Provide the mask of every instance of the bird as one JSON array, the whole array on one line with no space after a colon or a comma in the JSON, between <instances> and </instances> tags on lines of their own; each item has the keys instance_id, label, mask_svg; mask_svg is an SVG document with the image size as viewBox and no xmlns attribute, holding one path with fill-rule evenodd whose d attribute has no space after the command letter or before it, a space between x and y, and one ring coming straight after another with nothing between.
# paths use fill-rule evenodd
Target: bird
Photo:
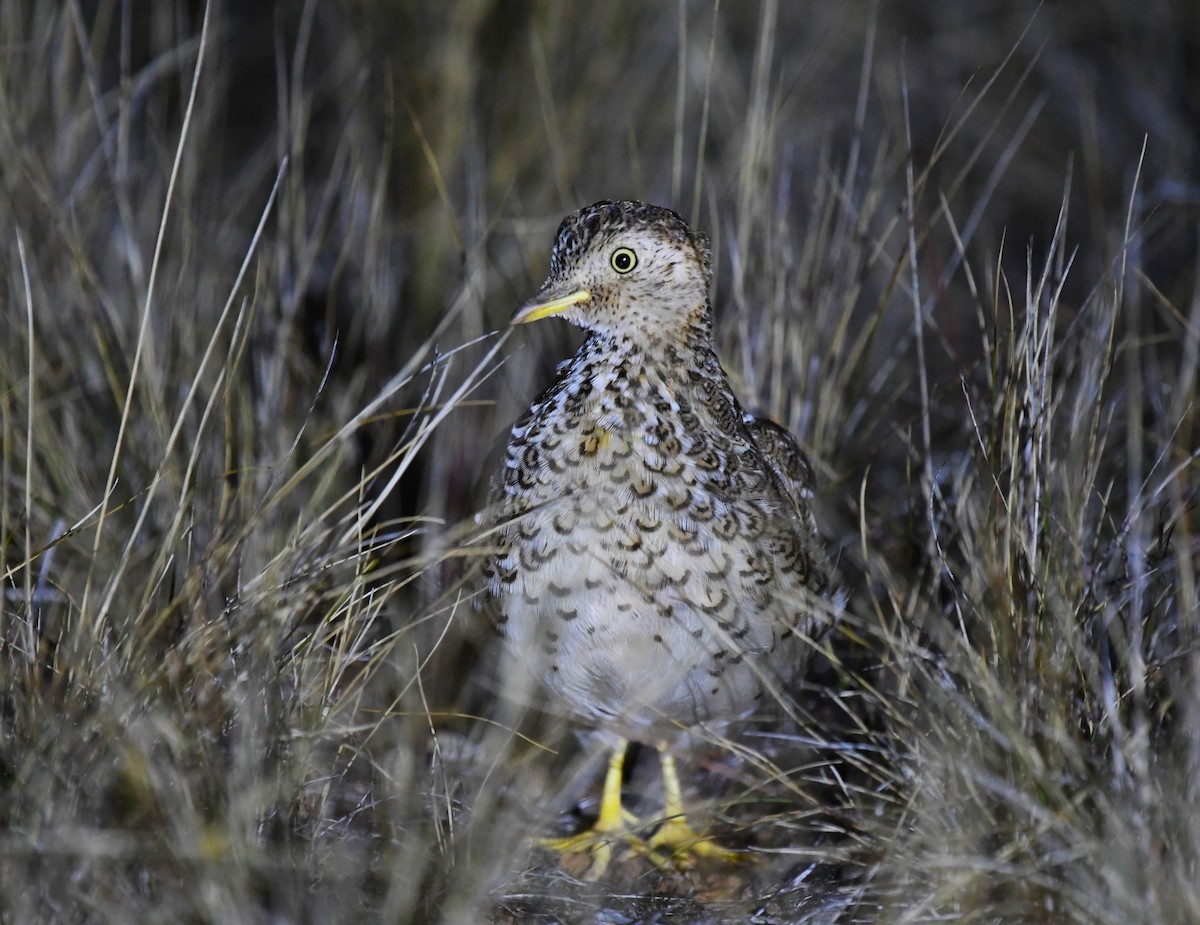
<instances>
[{"instance_id":1,"label":"bird","mask_svg":"<svg viewBox=\"0 0 1200 925\"><path fill-rule=\"evenodd\" d=\"M559 852L590 854L592 879L603 875L622 841L660 864L685 869L698 857L744 859L692 828L684 809L673 748L690 733L752 714L765 694L803 675L815 639L829 623L829 570L810 503L814 490L813 468L793 436L778 424L743 411L714 347L710 241L670 209L637 201L601 200L566 217L556 231L546 283L510 320L513 327L558 317L584 330L586 337L576 353L558 367L553 383L513 425L487 508L477 519L488 535L483 589L511 671L547 709L600 732L612 747L596 823L580 835L542 841ZM649 838L634 833L636 819L622 804L623 762L630 740L654 746L659 753L665 800L662 822Z\"/></svg>"}]
</instances>

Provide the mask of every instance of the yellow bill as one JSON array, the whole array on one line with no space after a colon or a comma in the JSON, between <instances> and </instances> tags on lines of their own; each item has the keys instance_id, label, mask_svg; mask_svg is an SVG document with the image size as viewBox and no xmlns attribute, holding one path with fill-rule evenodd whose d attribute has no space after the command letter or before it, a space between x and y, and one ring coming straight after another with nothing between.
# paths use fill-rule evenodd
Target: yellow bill
<instances>
[{"instance_id":1,"label":"yellow bill","mask_svg":"<svg viewBox=\"0 0 1200 925\"><path fill-rule=\"evenodd\" d=\"M583 288L562 296L551 298L547 300L535 299L521 307L512 318L510 324L515 325L529 323L558 314L575 304L589 301L591 297L591 292Z\"/></svg>"}]
</instances>

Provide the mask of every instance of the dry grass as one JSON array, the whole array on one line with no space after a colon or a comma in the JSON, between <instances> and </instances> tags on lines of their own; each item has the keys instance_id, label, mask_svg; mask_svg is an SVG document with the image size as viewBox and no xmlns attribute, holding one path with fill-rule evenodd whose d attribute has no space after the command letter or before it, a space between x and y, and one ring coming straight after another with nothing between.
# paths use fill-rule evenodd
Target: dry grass
<instances>
[{"instance_id":1,"label":"dry grass","mask_svg":"<svg viewBox=\"0 0 1200 925\"><path fill-rule=\"evenodd\" d=\"M0 319L0 922L305 921L1187 922L1200 918L1198 607L1200 287L1194 102L1186 64L1200 55L1192 5L1060 3L1036 13L1017 4L847 4L816 13L789 5L489 5L159 4L24 0L0 5L0 258L5 308ZM502 331L508 312L536 287L560 215L597 198L627 196L674 205L714 236L721 349L746 401L786 422L811 450L824 483L821 516L849 603L804 689L731 741L697 745L686 772L692 797L711 806L723 838L760 849L760 864L672 878L632 861L600 885L583 885L535 851L528 839L593 792L592 750L552 722L499 706L489 673L492 641L471 606L475 511L490 446L570 347L569 331L534 332L525 346ZM654 807L653 762L637 761L629 788Z\"/></svg>"}]
</instances>

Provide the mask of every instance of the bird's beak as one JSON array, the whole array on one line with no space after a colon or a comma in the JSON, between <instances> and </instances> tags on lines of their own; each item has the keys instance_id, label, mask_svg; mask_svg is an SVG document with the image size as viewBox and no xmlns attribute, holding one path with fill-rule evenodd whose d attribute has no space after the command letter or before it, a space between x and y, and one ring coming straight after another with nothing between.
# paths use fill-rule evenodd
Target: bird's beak
<instances>
[{"instance_id":1,"label":"bird's beak","mask_svg":"<svg viewBox=\"0 0 1200 925\"><path fill-rule=\"evenodd\" d=\"M515 325L525 324L558 314L573 305L589 301L592 297L588 289L579 289L562 295L556 294L555 290L549 287L544 289L532 300L521 307L512 318L510 324Z\"/></svg>"}]
</instances>

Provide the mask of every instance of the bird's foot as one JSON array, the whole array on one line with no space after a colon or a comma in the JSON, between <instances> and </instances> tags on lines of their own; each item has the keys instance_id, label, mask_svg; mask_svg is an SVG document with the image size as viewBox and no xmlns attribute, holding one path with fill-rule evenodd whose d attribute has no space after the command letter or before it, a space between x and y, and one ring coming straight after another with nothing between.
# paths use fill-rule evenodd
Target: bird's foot
<instances>
[{"instance_id":1,"label":"bird's foot","mask_svg":"<svg viewBox=\"0 0 1200 925\"><path fill-rule=\"evenodd\" d=\"M748 861L751 855L726 849L713 840L698 833L680 816L668 820L648 839L642 837L630 826L612 830L595 828L567 837L539 839L538 844L543 848L563 856L586 856L580 875L582 879L593 881L603 877L614 860L622 861L634 857L643 857L664 873L681 873L692 869L697 858L709 858L728 863Z\"/></svg>"},{"instance_id":2,"label":"bird's foot","mask_svg":"<svg viewBox=\"0 0 1200 925\"><path fill-rule=\"evenodd\" d=\"M741 863L750 861L753 857L750 853L736 851L722 847L712 839L697 832L687 821L683 815L675 815L666 819L649 840L645 842L649 857L661 868L670 868L682 872L694 867L694 860L700 858L714 859L726 863Z\"/></svg>"},{"instance_id":3,"label":"bird's foot","mask_svg":"<svg viewBox=\"0 0 1200 925\"><path fill-rule=\"evenodd\" d=\"M692 869L697 859L711 859L726 863L743 863L752 860L752 854L725 848L712 839L697 832L683 816L671 817L661 824L651 837L645 839L634 830L639 821L631 813L623 812L623 825L617 827L597 826L572 836L537 840L540 847L564 856L586 856L587 860L579 876L586 880L594 881L603 877L614 860L624 860L633 856L643 857L664 873L681 873Z\"/></svg>"},{"instance_id":4,"label":"bird's foot","mask_svg":"<svg viewBox=\"0 0 1200 925\"><path fill-rule=\"evenodd\" d=\"M585 855L588 859L581 875L584 880L598 880L606 873L614 857L625 857L630 853L653 854L645 840L633 830L640 822L631 812L621 809L619 822L614 824L602 817L592 828L571 836L538 839L538 845L546 850L562 855ZM619 854L615 853L614 848L622 848Z\"/></svg>"},{"instance_id":5,"label":"bird's foot","mask_svg":"<svg viewBox=\"0 0 1200 925\"><path fill-rule=\"evenodd\" d=\"M606 873L613 860L635 855L644 857L665 873L687 871L693 867L695 859L704 858L733 863L749 861L752 855L727 849L692 828L683 812L682 796L674 759L664 751L660 752L665 795L665 819L648 839L637 832L645 827L636 816L621 805L621 789L625 744L622 740L611 755L603 789L598 816L592 828L573 836L537 840L540 847L564 856L585 856L586 866L579 875L588 880L598 880Z\"/></svg>"},{"instance_id":6,"label":"bird's foot","mask_svg":"<svg viewBox=\"0 0 1200 925\"><path fill-rule=\"evenodd\" d=\"M597 880L605 874L614 857L614 845L624 844L639 852L647 850L645 840L634 831L639 824L637 817L622 806L621 796L625 743L622 739L611 754L603 788L598 817L592 828L573 836L537 840L540 846L561 855L587 855L587 864L581 875L586 880Z\"/></svg>"}]
</instances>

